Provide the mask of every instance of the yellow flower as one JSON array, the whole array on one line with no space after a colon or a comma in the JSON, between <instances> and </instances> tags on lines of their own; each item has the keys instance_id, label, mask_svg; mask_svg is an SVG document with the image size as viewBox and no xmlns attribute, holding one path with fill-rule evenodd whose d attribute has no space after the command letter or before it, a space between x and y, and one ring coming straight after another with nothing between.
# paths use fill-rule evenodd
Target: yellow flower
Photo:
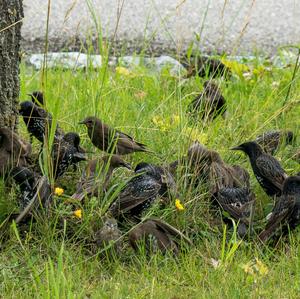
<instances>
[{"instance_id":1,"label":"yellow flower","mask_svg":"<svg viewBox=\"0 0 300 299\"><path fill-rule=\"evenodd\" d=\"M180 116L178 114L174 114L172 117L172 121L174 125L176 125L180 123Z\"/></svg>"},{"instance_id":2,"label":"yellow flower","mask_svg":"<svg viewBox=\"0 0 300 299\"><path fill-rule=\"evenodd\" d=\"M54 194L58 196L60 196L64 193L64 189L60 188L61 187L56 187L54 191Z\"/></svg>"},{"instance_id":3,"label":"yellow flower","mask_svg":"<svg viewBox=\"0 0 300 299\"><path fill-rule=\"evenodd\" d=\"M244 72L249 72L250 70L250 69L247 65L237 62L238 61L229 60L222 58L221 61L225 66L229 68L232 72L233 73L239 76L242 76Z\"/></svg>"},{"instance_id":4,"label":"yellow flower","mask_svg":"<svg viewBox=\"0 0 300 299\"><path fill-rule=\"evenodd\" d=\"M269 271L266 265L256 258L256 262L255 267L258 273L262 276L263 276L267 275Z\"/></svg>"},{"instance_id":5,"label":"yellow flower","mask_svg":"<svg viewBox=\"0 0 300 299\"><path fill-rule=\"evenodd\" d=\"M74 216L80 219L82 218L82 210L80 209L78 209L74 211Z\"/></svg>"},{"instance_id":6,"label":"yellow flower","mask_svg":"<svg viewBox=\"0 0 300 299\"><path fill-rule=\"evenodd\" d=\"M263 276L267 275L269 271L266 265L257 258L255 258L255 261L249 261L247 264L243 265L242 266L242 267L245 272L246 273L253 276Z\"/></svg>"},{"instance_id":7,"label":"yellow flower","mask_svg":"<svg viewBox=\"0 0 300 299\"><path fill-rule=\"evenodd\" d=\"M175 202L175 206L178 211L183 211L185 209L183 205L182 205L180 200L178 199L176 199Z\"/></svg>"},{"instance_id":8,"label":"yellow flower","mask_svg":"<svg viewBox=\"0 0 300 299\"><path fill-rule=\"evenodd\" d=\"M116 67L115 71L117 72L115 73L126 76L130 76L131 74L130 70L126 69L128 68L122 67Z\"/></svg>"},{"instance_id":9,"label":"yellow flower","mask_svg":"<svg viewBox=\"0 0 300 299\"><path fill-rule=\"evenodd\" d=\"M182 131L184 135L185 135L191 139L191 140L195 141L197 140L203 144L205 144L206 143L208 139L207 134L203 132L199 132L196 128L186 127L185 126Z\"/></svg>"},{"instance_id":10,"label":"yellow flower","mask_svg":"<svg viewBox=\"0 0 300 299\"><path fill-rule=\"evenodd\" d=\"M247 264L242 265L242 267L245 273L252 275L254 275L253 264L252 262L248 262Z\"/></svg>"},{"instance_id":11,"label":"yellow flower","mask_svg":"<svg viewBox=\"0 0 300 299\"><path fill-rule=\"evenodd\" d=\"M159 116L154 116L152 119L152 121L160 130L164 132L170 129L170 124L166 122Z\"/></svg>"}]
</instances>

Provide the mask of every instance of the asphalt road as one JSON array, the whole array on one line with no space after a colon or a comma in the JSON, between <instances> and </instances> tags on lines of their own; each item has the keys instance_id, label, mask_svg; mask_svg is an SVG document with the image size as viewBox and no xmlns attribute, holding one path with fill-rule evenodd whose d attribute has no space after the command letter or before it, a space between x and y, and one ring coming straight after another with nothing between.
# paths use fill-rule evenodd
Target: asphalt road
<instances>
[{"instance_id":1,"label":"asphalt road","mask_svg":"<svg viewBox=\"0 0 300 299\"><path fill-rule=\"evenodd\" d=\"M300 0L284 0L280 1L272 0L179 0L125 0L122 7L123 0L52 0L49 23L49 50L53 51L86 49L89 42L99 44L99 35L114 41L118 49L122 49L128 53L138 49L145 49L149 52L156 52L181 51L187 48L192 41L196 46L207 52L218 52L225 51L231 54L238 54L253 53L253 51L274 52L279 46L300 43ZM43 50L46 31L48 0L24 0L24 9L25 17L22 30L23 40L23 48L30 52L39 52Z\"/></svg>"}]
</instances>

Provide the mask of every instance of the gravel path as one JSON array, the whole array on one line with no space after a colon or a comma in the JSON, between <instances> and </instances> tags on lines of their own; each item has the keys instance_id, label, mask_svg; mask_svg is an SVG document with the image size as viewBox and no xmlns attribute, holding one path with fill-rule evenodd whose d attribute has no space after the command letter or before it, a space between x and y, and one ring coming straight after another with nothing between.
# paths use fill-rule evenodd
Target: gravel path
<instances>
[{"instance_id":1,"label":"gravel path","mask_svg":"<svg viewBox=\"0 0 300 299\"><path fill-rule=\"evenodd\" d=\"M87 37L97 44L95 22L89 10L87 3L91 3L100 27L101 23L103 36L111 40L114 36L119 49L123 48L128 52L138 49L147 48L147 51L164 52L171 50L181 51L188 47L189 43L195 39L195 33L200 33L203 27L200 47L206 51L225 51L233 54L249 52L258 49L267 52L274 52L277 46L300 42L300 1L290 0L277 1L273 0L233 0L229 1L221 0L131 0L125 0L122 10L121 5L123 0L52 0L49 27L50 51L71 50L80 50L86 42ZM30 52L37 52L42 50L45 33L47 14L47 0L24 0L24 6L25 18L23 26L23 48ZM121 9L122 11L118 22L118 13Z\"/></svg>"}]
</instances>

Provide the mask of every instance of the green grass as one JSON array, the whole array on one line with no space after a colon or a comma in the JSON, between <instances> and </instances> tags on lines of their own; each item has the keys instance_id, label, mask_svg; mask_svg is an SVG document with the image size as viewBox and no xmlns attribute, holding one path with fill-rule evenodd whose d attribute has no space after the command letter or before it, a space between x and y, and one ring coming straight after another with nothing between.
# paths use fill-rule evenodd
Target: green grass
<instances>
[{"instance_id":1,"label":"green grass","mask_svg":"<svg viewBox=\"0 0 300 299\"><path fill-rule=\"evenodd\" d=\"M112 191L105 198L93 199L83 207L83 220L72 218L72 207L64 203L72 193L80 171L55 183L65 188L65 196L57 198L51 220L34 222L24 230L13 225L7 228L0 246L0 297L5 298L199 298L291 298L299 298L300 284L300 241L299 230L280 242L275 249L236 239L234 232L215 223L213 216L208 209L208 195L201 190L188 190L182 178L178 177L178 190L185 209L182 213L175 210L174 202L164 210L154 208L152 212L184 231L194 241L194 247L184 250L177 260L170 256L155 255L150 259L127 248L122 256L115 258L103 258L103 254L98 254L89 245L93 237L93 230L101 225L100 217L111 200ZM47 71L44 89L47 101L47 108L65 131L75 131L80 133L83 147L95 152L94 156L102 154L92 146L83 127L77 123L88 115L96 115L107 123L132 135L139 141L148 145L158 156L137 153L125 158L134 164L144 160L160 164L171 162L184 154L195 136L208 147L217 150L227 163L239 163L248 169L251 174L252 187L257 196L256 217L258 232L263 225L263 218L273 205L255 181L248 160L241 154L228 150L233 146L250 139L266 130L276 128L291 129L297 134L299 130L299 117L300 109L295 102L299 100L300 84L297 75L287 103L283 105L293 71L293 66L283 69L273 69L252 77L250 81L236 75L230 80L221 82L221 88L228 103L228 115L227 119L219 118L208 124L192 122L185 113L186 106L202 88L204 79L192 78L183 83L182 79L170 76L167 70L159 74L152 73L142 67L134 70L130 76L117 74L111 69L76 71L58 69ZM40 73L21 65L21 100L26 99L26 93L41 88ZM300 170L299 164L290 158L299 147L299 140L297 145L283 148L276 155L290 175ZM0 215L17 209L15 192L8 194L2 187L0 198ZM257 259L269 270L267 274L258 266L258 271L248 274L244 267ZM113 184L116 188L130 175L127 171L117 170ZM20 133L27 138L27 133L21 120ZM216 268L212 266L211 257L221 264ZM157 124L154 119L163 119L163 124ZM257 70L258 61L250 65ZM196 133L190 134L189 128L194 128ZM35 142L35 153L39 145Z\"/></svg>"}]
</instances>

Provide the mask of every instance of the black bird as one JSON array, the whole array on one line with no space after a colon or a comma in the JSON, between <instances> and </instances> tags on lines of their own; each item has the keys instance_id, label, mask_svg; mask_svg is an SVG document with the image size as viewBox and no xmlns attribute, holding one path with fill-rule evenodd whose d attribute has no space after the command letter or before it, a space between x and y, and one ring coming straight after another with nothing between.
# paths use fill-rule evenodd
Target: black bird
<instances>
[{"instance_id":1,"label":"black bird","mask_svg":"<svg viewBox=\"0 0 300 299\"><path fill-rule=\"evenodd\" d=\"M84 150L80 146L80 138L78 134L73 132L70 132L60 138L55 138L52 149L53 165L54 178L57 178L63 175L70 165L75 165L81 161L87 160Z\"/></svg>"},{"instance_id":2,"label":"black bird","mask_svg":"<svg viewBox=\"0 0 300 299\"><path fill-rule=\"evenodd\" d=\"M251 165L255 176L257 180L264 190L269 196L280 196L282 192L284 180L288 177L284 170L281 166L279 162L272 156L264 152L260 145L253 141L244 143L236 147L232 148L232 150L240 150L247 154L250 160Z\"/></svg>"},{"instance_id":3,"label":"black bird","mask_svg":"<svg viewBox=\"0 0 300 299\"><path fill-rule=\"evenodd\" d=\"M50 207L52 199L52 193L51 188L48 181L45 177L41 177L31 171L27 168L23 167L14 167L9 175L15 180L20 189L20 195L19 199L20 205L20 213L16 220L17 223L21 221L32 209L37 208L41 205L43 208L47 209Z\"/></svg>"},{"instance_id":4,"label":"black bird","mask_svg":"<svg viewBox=\"0 0 300 299\"><path fill-rule=\"evenodd\" d=\"M226 100L222 95L217 85L210 81L206 81L204 84L204 90L190 103L188 107L188 111L193 115L198 116L202 119L213 119L220 115L224 115L226 111Z\"/></svg>"},{"instance_id":5,"label":"black bird","mask_svg":"<svg viewBox=\"0 0 300 299\"><path fill-rule=\"evenodd\" d=\"M99 188L100 186L104 190L106 190L110 181L113 172L116 168L123 167L131 169L131 165L123 160L120 156L114 155L110 156L108 155L101 158L89 161L85 171L82 176L77 186L77 190L72 196L73 199L82 200L86 196L97 196Z\"/></svg>"},{"instance_id":6,"label":"black bird","mask_svg":"<svg viewBox=\"0 0 300 299\"><path fill-rule=\"evenodd\" d=\"M110 153L121 155L129 154L135 152L149 152L144 144L137 142L130 136L106 125L99 119L95 117L88 117L79 123L84 124L88 130L88 134L93 144L98 148L103 151Z\"/></svg>"},{"instance_id":7,"label":"black bird","mask_svg":"<svg viewBox=\"0 0 300 299\"><path fill-rule=\"evenodd\" d=\"M95 236L96 244L99 249L103 249L108 246L111 245L113 250L115 254L120 254L122 249L122 240L121 238L122 234L118 227L117 221L113 218L107 218L104 223L103 227L100 230L95 233Z\"/></svg>"},{"instance_id":8,"label":"black bird","mask_svg":"<svg viewBox=\"0 0 300 299\"><path fill-rule=\"evenodd\" d=\"M44 138L50 133L52 122L52 115L44 110L43 108L37 106L29 101L25 101L20 104L19 114L23 116L23 119L31 136L33 136L38 139L41 143L44 143ZM59 139L59 136L63 134L61 130L57 126L55 132L55 137Z\"/></svg>"},{"instance_id":9,"label":"black bird","mask_svg":"<svg viewBox=\"0 0 300 299\"><path fill-rule=\"evenodd\" d=\"M134 219L139 219L142 213L152 205L160 195L166 203L169 194L174 186L172 179L157 167L146 163L140 163L135 170L136 176L130 179L124 187L117 198L112 204L109 209L109 211L114 218L118 218L121 216L128 216Z\"/></svg>"},{"instance_id":10,"label":"black bird","mask_svg":"<svg viewBox=\"0 0 300 299\"><path fill-rule=\"evenodd\" d=\"M39 91L34 91L30 94L26 94L29 95L31 97L31 101L38 106L43 106L44 104L44 97L43 92Z\"/></svg>"},{"instance_id":11,"label":"black bird","mask_svg":"<svg viewBox=\"0 0 300 299\"><path fill-rule=\"evenodd\" d=\"M221 208L229 214L234 220L238 222L237 231L240 237L244 237L248 232L252 222L253 212L254 214L255 197L253 193L247 188L223 188L218 191L217 197L217 201Z\"/></svg>"},{"instance_id":12,"label":"black bird","mask_svg":"<svg viewBox=\"0 0 300 299\"><path fill-rule=\"evenodd\" d=\"M139 224L130 231L128 236L130 245L137 251L140 245L145 244L145 248L148 254L155 253L159 251L162 253L170 252L177 256L182 245L182 241L186 242L187 244L192 245L192 242L184 234L174 227L167 223L159 219L154 218L150 218Z\"/></svg>"},{"instance_id":13,"label":"black bird","mask_svg":"<svg viewBox=\"0 0 300 299\"><path fill-rule=\"evenodd\" d=\"M291 230L295 229L300 223L300 176L291 176L285 180L283 187L282 195L278 198L272 211L270 215L264 231L260 233L259 238L262 242L268 241L278 230L281 226L284 229L283 232L286 233L288 232L287 227Z\"/></svg>"},{"instance_id":14,"label":"black bird","mask_svg":"<svg viewBox=\"0 0 300 299\"><path fill-rule=\"evenodd\" d=\"M173 176L166 167L164 167L153 164L142 162L138 164L137 164L135 168L135 172L137 173L139 172L143 172L151 176L156 179L156 180L161 186L160 190L159 191L159 195L163 197L168 197L176 194L176 184Z\"/></svg>"},{"instance_id":15,"label":"black bird","mask_svg":"<svg viewBox=\"0 0 300 299\"><path fill-rule=\"evenodd\" d=\"M265 152L270 154L273 155L278 149L281 144L292 144L292 143L294 139L294 135L292 131L272 130L274 131L269 131L262 134L258 136L255 140L264 150Z\"/></svg>"},{"instance_id":16,"label":"black bird","mask_svg":"<svg viewBox=\"0 0 300 299\"><path fill-rule=\"evenodd\" d=\"M225 66L220 60L213 58L197 55L196 56L192 56L188 59L184 58L181 62L183 65L187 70L187 74L186 76L187 78L198 75L200 77L207 77L211 78L224 77L231 74L231 73L230 69Z\"/></svg>"},{"instance_id":17,"label":"black bird","mask_svg":"<svg viewBox=\"0 0 300 299\"><path fill-rule=\"evenodd\" d=\"M13 167L18 166L26 166L30 163L31 153L32 150L31 145L23 140L15 133L11 129L5 128L0 128L0 176L5 176Z\"/></svg>"}]
</instances>

